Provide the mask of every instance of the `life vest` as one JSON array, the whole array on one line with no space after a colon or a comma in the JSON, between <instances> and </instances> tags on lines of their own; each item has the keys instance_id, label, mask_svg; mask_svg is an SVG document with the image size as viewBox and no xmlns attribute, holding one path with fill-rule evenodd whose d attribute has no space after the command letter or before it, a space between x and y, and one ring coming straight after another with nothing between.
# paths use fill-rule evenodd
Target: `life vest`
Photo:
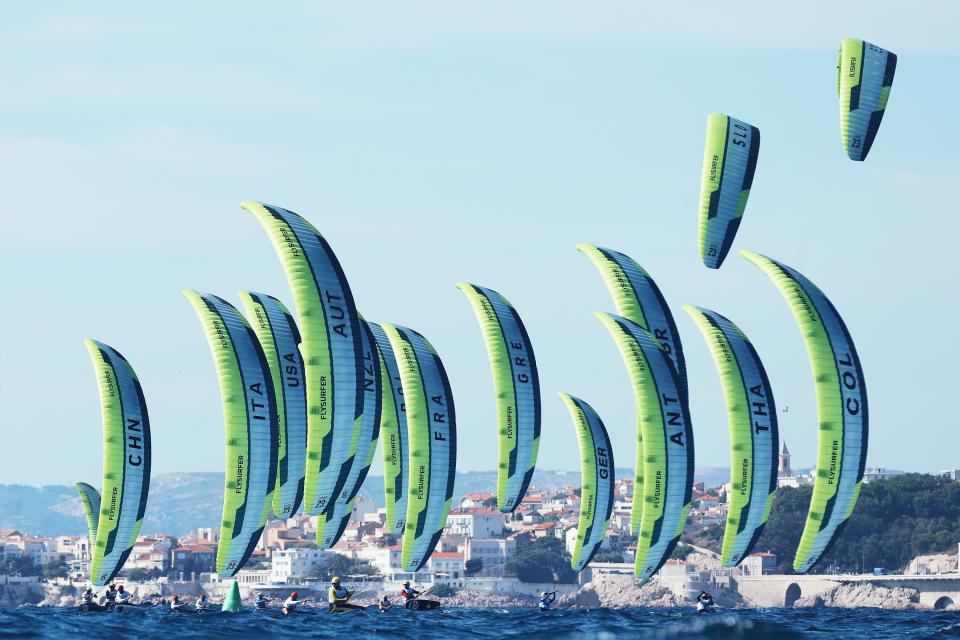
<instances>
[{"instance_id":1,"label":"life vest","mask_svg":"<svg viewBox=\"0 0 960 640\"><path fill-rule=\"evenodd\" d=\"M349 592L342 586L332 586L329 591L328 600L329 603L336 603L341 602L346 600L349 594Z\"/></svg>"},{"instance_id":2,"label":"life vest","mask_svg":"<svg viewBox=\"0 0 960 640\"><path fill-rule=\"evenodd\" d=\"M404 587L401 591L401 596L408 600L416 598L413 588Z\"/></svg>"}]
</instances>

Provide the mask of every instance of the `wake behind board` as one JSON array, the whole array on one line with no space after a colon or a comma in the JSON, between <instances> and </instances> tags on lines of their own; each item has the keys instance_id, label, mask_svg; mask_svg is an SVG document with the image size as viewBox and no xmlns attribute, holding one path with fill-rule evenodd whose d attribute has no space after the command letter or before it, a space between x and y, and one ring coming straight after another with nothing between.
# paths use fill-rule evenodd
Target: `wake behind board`
<instances>
[{"instance_id":1,"label":"wake behind board","mask_svg":"<svg viewBox=\"0 0 960 640\"><path fill-rule=\"evenodd\" d=\"M406 609L413 611L423 611L436 610L440 608L441 604L439 601L434 600L414 599L406 602L405 605Z\"/></svg>"}]
</instances>

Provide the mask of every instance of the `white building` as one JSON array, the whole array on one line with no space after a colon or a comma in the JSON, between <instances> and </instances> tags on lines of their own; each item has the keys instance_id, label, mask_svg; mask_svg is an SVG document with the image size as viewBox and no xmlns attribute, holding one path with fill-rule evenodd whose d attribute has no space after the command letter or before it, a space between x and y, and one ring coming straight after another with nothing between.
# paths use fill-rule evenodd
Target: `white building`
<instances>
[{"instance_id":1,"label":"white building","mask_svg":"<svg viewBox=\"0 0 960 640\"><path fill-rule=\"evenodd\" d=\"M327 564L332 556L331 551L314 548L293 548L284 550L275 551L271 557L272 561L270 576L270 583L287 584L291 579L296 580L305 576L317 565Z\"/></svg>"},{"instance_id":2,"label":"white building","mask_svg":"<svg viewBox=\"0 0 960 640\"><path fill-rule=\"evenodd\" d=\"M477 507L470 508L458 508L450 510L444 532L476 538L489 538L502 535L505 523L504 516L500 511L491 508Z\"/></svg>"},{"instance_id":3,"label":"white building","mask_svg":"<svg viewBox=\"0 0 960 640\"><path fill-rule=\"evenodd\" d=\"M898 471L888 470L884 468L869 468L864 470L863 482L867 483L871 481L890 478L903 473L902 471ZM941 471L940 475L944 476L956 481L960 478L960 470L948 470L946 471Z\"/></svg>"},{"instance_id":4,"label":"white building","mask_svg":"<svg viewBox=\"0 0 960 640\"><path fill-rule=\"evenodd\" d=\"M401 561L402 545L394 545L385 547L363 547L357 551L357 558L365 560L375 567L381 575L386 576L402 570Z\"/></svg>"},{"instance_id":5,"label":"white building","mask_svg":"<svg viewBox=\"0 0 960 640\"><path fill-rule=\"evenodd\" d=\"M482 563L482 570L474 575L478 577L502 577L504 564L516 555L516 540L500 538L466 538L461 548L463 549L464 562L479 559Z\"/></svg>"},{"instance_id":6,"label":"white building","mask_svg":"<svg viewBox=\"0 0 960 640\"><path fill-rule=\"evenodd\" d=\"M740 566L743 570L745 575L754 576L767 574L775 572L777 568L777 555L770 553L760 552L751 554L744 558Z\"/></svg>"},{"instance_id":7,"label":"white building","mask_svg":"<svg viewBox=\"0 0 960 640\"><path fill-rule=\"evenodd\" d=\"M455 586L462 586L464 577L464 558L462 554L451 552L435 552L431 556L427 563L426 570L433 575L433 583L445 583Z\"/></svg>"}]
</instances>

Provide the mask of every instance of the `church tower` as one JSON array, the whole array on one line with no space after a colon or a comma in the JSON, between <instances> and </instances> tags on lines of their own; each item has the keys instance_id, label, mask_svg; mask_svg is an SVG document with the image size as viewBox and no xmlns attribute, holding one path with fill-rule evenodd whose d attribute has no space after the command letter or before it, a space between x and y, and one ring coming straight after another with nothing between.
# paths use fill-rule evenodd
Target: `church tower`
<instances>
[{"instance_id":1,"label":"church tower","mask_svg":"<svg viewBox=\"0 0 960 640\"><path fill-rule=\"evenodd\" d=\"M790 465L790 454L786 446L785 442L783 442L781 451L779 457L779 469L778 476L783 477L788 477L793 475Z\"/></svg>"}]
</instances>

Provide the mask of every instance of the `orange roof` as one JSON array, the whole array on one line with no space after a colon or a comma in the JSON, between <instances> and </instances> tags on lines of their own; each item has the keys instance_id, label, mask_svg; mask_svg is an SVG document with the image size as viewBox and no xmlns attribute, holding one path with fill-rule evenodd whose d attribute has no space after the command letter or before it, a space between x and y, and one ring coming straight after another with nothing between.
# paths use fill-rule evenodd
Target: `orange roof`
<instances>
[{"instance_id":1,"label":"orange roof","mask_svg":"<svg viewBox=\"0 0 960 640\"><path fill-rule=\"evenodd\" d=\"M772 557L776 557L775 554L770 553L766 552L756 552L758 553L753 553L748 556Z\"/></svg>"},{"instance_id":2,"label":"orange roof","mask_svg":"<svg viewBox=\"0 0 960 640\"><path fill-rule=\"evenodd\" d=\"M452 552L434 552L431 556L431 558L446 559L452 559L463 558L463 554Z\"/></svg>"},{"instance_id":3,"label":"orange roof","mask_svg":"<svg viewBox=\"0 0 960 640\"><path fill-rule=\"evenodd\" d=\"M690 565L690 563L682 560L674 559L670 559L664 564L671 565Z\"/></svg>"},{"instance_id":4,"label":"orange roof","mask_svg":"<svg viewBox=\"0 0 960 640\"><path fill-rule=\"evenodd\" d=\"M392 550L402 550L402 545L393 545L391 546L385 547L381 547L381 549Z\"/></svg>"},{"instance_id":5,"label":"orange roof","mask_svg":"<svg viewBox=\"0 0 960 640\"><path fill-rule=\"evenodd\" d=\"M473 507L471 508L455 508L450 510L449 515L501 515L501 512L495 509L486 507Z\"/></svg>"},{"instance_id":6,"label":"orange roof","mask_svg":"<svg viewBox=\"0 0 960 640\"><path fill-rule=\"evenodd\" d=\"M179 547L174 549L174 551L185 551L193 553L212 553L215 551L213 548L203 545L192 544Z\"/></svg>"},{"instance_id":7,"label":"orange roof","mask_svg":"<svg viewBox=\"0 0 960 640\"><path fill-rule=\"evenodd\" d=\"M488 499L494 497L494 495L490 493L484 493L472 493L466 494L466 498L473 500L478 500L483 501Z\"/></svg>"}]
</instances>

